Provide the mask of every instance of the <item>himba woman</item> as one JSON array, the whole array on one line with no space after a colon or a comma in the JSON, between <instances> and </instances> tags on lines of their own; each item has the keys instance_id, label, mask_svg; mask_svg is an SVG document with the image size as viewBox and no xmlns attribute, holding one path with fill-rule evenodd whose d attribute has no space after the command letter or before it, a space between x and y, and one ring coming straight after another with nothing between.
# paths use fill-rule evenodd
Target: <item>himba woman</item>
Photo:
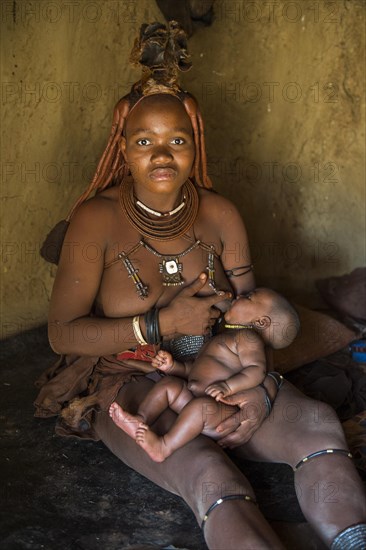
<instances>
[{"instance_id":1,"label":"himba woman","mask_svg":"<svg viewBox=\"0 0 366 550\"><path fill-rule=\"evenodd\" d=\"M37 416L59 415L57 433L101 440L125 463L162 487L182 497L191 508L203 530L208 548L231 550L284 548L257 507L253 491L248 481L225 454L223 447L235 448L236 455L255 460L287 463L294 469L295 481L301 495L299 502L305 516L323 541L333 550L366 548L366 508L362 485L350 457L342 430L333 410L325 404L306 398L286 381L281 386L278 374L268 374L262 386L227 398L241 409L240 424L226 420L217 428L224 435L218 444L201 435L174 453L163 464L154 463L133 440L114 424L108 414L108 408L114 400L133 414L158 377L149 360L159 347L167 349L178 359L194 357L216 323L221 311L214 306L233 295L249 293L255 286L245 227L233 203L213 192L207 173L202 119L195 99L177 85L177 71L190 67L184 33L172 21L168 27L158 23L143 25L131 56L143 66L143 77L116 105L111 135L90 187L80 198L70 213L51 300L49 316L49 338L54 351L62 355L56 366L48 370L38 382L41 389L36 402ZM174 420L174 414L167 410L153 426L155 432L165 433ZM91 262L83 252L91 242L100 252ZM291 423L285 413L291 403L302 413ZM217 487L217 493L203 494L206 486ZM320 498L314 501L314 484L320 487ZM248 406L257 411L256 416L244 414ZM43 253L55 250L47 240ZM329 487L336 488L329 499Z\"/></svg>"}]
</instances>

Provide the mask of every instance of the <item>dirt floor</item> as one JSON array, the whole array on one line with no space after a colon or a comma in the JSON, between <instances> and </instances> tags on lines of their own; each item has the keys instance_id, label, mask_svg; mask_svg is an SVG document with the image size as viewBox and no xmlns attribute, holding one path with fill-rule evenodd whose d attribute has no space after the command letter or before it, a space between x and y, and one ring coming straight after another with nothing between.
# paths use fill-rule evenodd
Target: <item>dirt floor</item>
<instances>
[{"instance_id":1,"label":"dirt floor","mask_svg":"<svg viewBox=\"0 0 366 550\"><path fill-rule=\"evenodd\" d=\"M1 398L1 472L3 487L2 509L0 513L0 547L5 550L39 549L54 550L92 550L102 548L108 550L162 548L185 548L191 550L202 550L206 548L201 532L191 512L181 499L162 490L124 465L107 450L102 443L60 438L54 434L55 419L42 420L33 418L33 402L37 391L32 383L55 358L47 343L46 332L43 328L33 330L2 343L2 367L0 376ZM262 511L278 532L289 550L321 550L325 548L305 522L296 500L291 469L283 465L262 464L247 462L241 466L253 485Z\"/></svg>"}]
</instances>

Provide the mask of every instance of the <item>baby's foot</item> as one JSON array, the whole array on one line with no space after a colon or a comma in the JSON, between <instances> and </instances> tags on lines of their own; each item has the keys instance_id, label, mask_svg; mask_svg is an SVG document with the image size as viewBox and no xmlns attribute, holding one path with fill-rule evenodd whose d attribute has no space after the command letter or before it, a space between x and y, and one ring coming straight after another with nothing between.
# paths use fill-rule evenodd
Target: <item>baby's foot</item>
<instances>
[{"instance_id":1,"label":"baby's foot","mask_svg":"<svg viewBox=\"0 0 366 550\"><path fill-rule=\"evenodd\" d=\"M145 451L150 457L153 461L158 462L163 462L171 453L167 449L164 443L164 437L160 437L155 434L147 425L142 422L141 421L136 432L136 441Z\"/></svg>"},{"instance_id":2,"label":"baby's foot","mask_svg":"<svg viewBox=\"0 0 366 550\"><path fill-rule=\"evenodd\" d=\"M123 408L114 401L110 406L109 410L109 414L115 424L126 433L131 437L136 440L136 433L140 423L143 420L141 416L137 415L133 415L122 409Z\"/></svg>"}]
</instances>

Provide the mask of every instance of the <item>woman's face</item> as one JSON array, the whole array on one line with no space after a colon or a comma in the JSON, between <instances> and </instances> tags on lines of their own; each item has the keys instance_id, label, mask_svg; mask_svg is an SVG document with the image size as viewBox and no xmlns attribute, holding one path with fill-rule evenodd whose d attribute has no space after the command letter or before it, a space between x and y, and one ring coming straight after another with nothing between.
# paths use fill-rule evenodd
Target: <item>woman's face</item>
<instances>
[{"instance_id":1,"label":"woman's face","mask_svg":"<svg viewBox=\"0 0 366 550\"><path fill-rule=\"evenodd\" d=\"M193 131L189 117L180 101L175 97L161 94L148 97L144 99L132 110L126 122L126 130L121 142L121 149L134 179L135 193L140 200L148 202L158 195L165 196L169 195L176 196L178 191L191 174L195 153Z\"/></svg>"}]
</instances>

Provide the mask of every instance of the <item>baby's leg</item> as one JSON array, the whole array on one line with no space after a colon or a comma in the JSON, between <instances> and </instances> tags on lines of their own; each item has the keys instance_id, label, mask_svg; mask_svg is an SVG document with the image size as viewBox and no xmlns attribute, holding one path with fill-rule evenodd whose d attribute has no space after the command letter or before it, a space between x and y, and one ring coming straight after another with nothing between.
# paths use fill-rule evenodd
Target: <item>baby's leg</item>
<instances>
[{"instance_id":1,"label":"baby's leg","mask_svg":"<svg viewBox=\"0 0 366 550\"><path fill-rule=\"evenodd\" d=\"M155 462L162 462L175 451L182 447L201 433L215 439L222 437L222 433L218 434L215 429L223 420L235 413L237 408L218 403L210 397L200 397L192 400L183 408L170 430L164 435L160 437L153 432L146 424L141 423L136 432L136 441L149 455ZM238 411L238 427L240 422Z\"/></svg>"},{"instance_id":2,"label":"baby's leg","mask_svg":"<svg viewBox=\"0 0 366 550\"><path fill-rule=\"evenodd\" d=\"M174 412L179 413L192 397L185 383L182 379L167 376L157 383L153 387L142 402L138 409L137 413L133 415L126 411L119 405L115 402L111 404L109 411L111 417L115 424L131 437L136 440L136 433L139 426L142 422L151 425L169 406Z\"/></svg>"},{"instance_id":3,"label":"baby's leg","mask_svg":"<svg viewBox=\"0 0 366 550\"><path fill-rule=\"evenodd\" d=\"M253 490L245 476L234 465L220 447L207 437L199 436L169 457L165 462L158 464L151 460L148 456L136 443L114 424L109 415L103 412L96 413L95 428L97 435L111 451L127 465L163 488L183 498L193 511L200 525L208 509L220 498L235 494L255 496ZM204 533L208 548L213 549L238 550L244 547L271 550L284 548L256 506L241 499L225 500L211 512L205 524ZM149 391L153 384L150 380L144 377L138 377L136 381L126 384L119 393L116 400L126 409L136 413L139 404ZM155 425L163 434L170 428L174 421L175 414L168 409L160 416Z\"/></svg>"},{"instance_id":4,"label":"baby's leg","mask_svg":"<svg viewBox=\"0 0 366 550\"><path fill-rule=\"evenodd\" d=\"M168 408L179 414L181 411L193 397L192 393L188 390L186 382L180 378L172 376L165 376L157 383L141 403L138 409L138 415L143 418L143 422L149 425L153 424L164 410Z\"/></svg>"}]
</instances>

